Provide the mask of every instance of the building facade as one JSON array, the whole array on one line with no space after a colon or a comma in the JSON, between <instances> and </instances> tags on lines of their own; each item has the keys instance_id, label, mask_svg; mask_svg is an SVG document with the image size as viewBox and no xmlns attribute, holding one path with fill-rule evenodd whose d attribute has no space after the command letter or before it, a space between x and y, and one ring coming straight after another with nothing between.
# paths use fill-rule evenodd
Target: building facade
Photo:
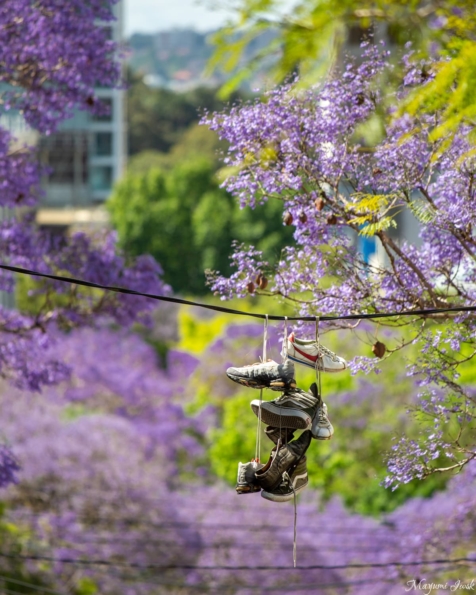
<instances>
[{"instance_id":1,"label":"building facade","mask_svg":"<svg viewBox=\"0 0 476 595\"><path fill-rule=\"evenodd\" d=\"M62 123L57 132L51 135L40 137L37 142L42 163L47 166L49 172L44 179L44 192L37 218L40 225L66 227L75 223L78 214L84 224L88 212L94 212L110 195L113 185L122 175L126 161L125 90L99 87L96 92L109 110L108 115L94 116L85 111L77 111L72 118ZM114 5L116 20L106 26L111 39L118 42L123 41L123 0Z\"/></svg>"}]
</instances>

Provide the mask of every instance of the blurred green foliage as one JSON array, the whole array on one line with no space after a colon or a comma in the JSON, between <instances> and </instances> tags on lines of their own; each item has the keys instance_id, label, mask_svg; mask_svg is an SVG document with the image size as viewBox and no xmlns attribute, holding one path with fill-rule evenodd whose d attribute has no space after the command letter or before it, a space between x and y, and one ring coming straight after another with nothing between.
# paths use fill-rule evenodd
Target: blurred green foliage
<instances>
[{"instance_id":1,"label":"blurred green foliage","mask_svg":"<svg viewBox=\"0 0 476 595\"><path fill-rule=\"evenodd\" d=\"M27 554L31 546L31 541L33 537L31 529L27 529L20 521L14 523L8 520L7 515L7 505L0 501L0 541L2 545L2 550L10 555L8 570L2 570L0 578L0 590L2 593L29 594L37 594L47 592L53 586L44 580L46 573L35 572L22 557ZM74 590L74 595L90 595L86 593ZM46 569L51 567L51 563L45 562L43 566ZM94 595L95 591L90 594Z\"/></svg>"},{"instance_id":2,"label":"blurred green foliage","mask_svg":"<svg viewBox=\"0 0 476 595\"><path fill-rule=\"evenodd\" d=\"M220 155L225 147L225 143L219 140L216 134L205 126L194 123L183 132L176 144L172 146L169 152L165 153L152 149L144 150L132 156L129 161L128 166L128 171L135 173L145 173L154 168L159 168L165 170L169 170L179 163L189 160L206 157L218 170L220 163Z\"/></svg>"},{"instance_id":3,"label":"blurred green foliage","mask_svg":"<svg viewBox=\"0 0 476 595\"><path fill-rule=\"evenodd\" d=\"M217 98L215 89L201 87L185 93L177 93L167 89L159 89L148 87L139 76L129 72L128 82L127 101L128 150L130 155L136 155L144 151L156 151L166 154L180 141L189 128L194 128L202 113L206 111L215 111L223 109L225 103ZM235 94L230 97L231 102L238 100L242 95Z\"/></svg>"},{"instance_id":4,"label":"blurred green foliage","mask_svg":"<svg viewBox=\"0 0 476 595\"><path fill-rule=\"evenodd\" d=\"M202 355L212 343L222 335L229 324L249 323L252 319L245 317L241 318L233 315L210 313L209 317L201 318L196 308L189 306L180 306L178 313L178 330L179 340L175 348L198 355ZM265 312L269 315L293 316L293 306L288 302L267 296L254 294L242 299L237 297L229 300L224 304L219 298L210 295L202 297L200 302L209 305L220 306L224 305L228 308L250 313L261 313ZM258 324L264 322L259 319L253 319Z\"/></svg>"},{"instance_id":5,"label":"blurred green foliage","mask_svg":"<svg viewBox=\"0 0 476 595\"><path fill-rule=\"evenodd\" d=\"M233 240L250 243L264 251L266 257L273 261L279 257L281 250L291 239L291 231L282 224L282 204L278 201L270 201L254 210L248 209L241 210L229 194L221 189L215 173L216 165L206 157L195 156L178 162L168 170L155 168L142 172L129 171L116 186L111 198L107 203L112 223L118 233L120 245L128 255L152 254L164 268L164 279L178 292L200 295L206 292L204 270L209 269L218 270L224 274L231 273L229 254Z\"/></svg>"},{"instance_id":6,"label":"blurred green foliage","mask_svg":"<svg viewBox=\"0 0 476 595\"><path fill-rule=\"evenodd\" d=\"M118 232L120 245L130 257L151 253L164 268L164 279L177 292L199 295L206 294L205 269L218 270L225 275L231 273L229 258L232 240L254 244L273 262L279 257L282 247L291 241L292 231L282 225L281 203L277 201L269 202L253 211L249 209L241 210L229 194L220 188L226 170L220 170L220 157L227 145L218 139L216 134L198 123L200 112L222 110L225 104L216 97L216 90L201 87L186 93L176 93L166 89L153 89L144 84L138 75L130 74L128 94L128 122L130 161L126 175L117 185L107 205L112 225ZM230 100L234 102L241 97L235 94Z\"/></svg>"},{"instance_id":7,"label":"blurred green foliage","mask_svg":"<svg viewBox=\"0 0 476 595\"><path fill-rule=\"evenodd\" d=\"M87 577L81 577L78 581L75 587L75 595L95 595L99 592L96 584L91 578Z\"/></svg>"}]
</instances>

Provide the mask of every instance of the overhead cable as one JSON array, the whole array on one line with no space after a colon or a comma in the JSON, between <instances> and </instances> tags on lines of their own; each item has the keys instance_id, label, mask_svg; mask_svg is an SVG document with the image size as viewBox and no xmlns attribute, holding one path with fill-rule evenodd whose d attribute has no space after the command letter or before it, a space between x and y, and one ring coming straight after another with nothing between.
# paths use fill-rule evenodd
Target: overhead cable
<instances>
[{"instance_id":1,"label":"overhead cable","mask_svg":"<svg viewBox=\"0 0 476 595\"><path fill-rule=\"evenodd\" d=\"M144 570L226 570L234 571L241 570L271 570L275 571L290 570L340 570L362 568L385 568L395 566L399 567L467 563L476 563L476 558L463 557L452 559L421 560L412 562L404 561L398 561L382 563L360 563L329 565L289 566L276 566L260 565L255 566L241 565L234 566L224 565L207 565L201 566L186 564L173 564L167 565L145 564L130 562L123 562L100 559L94 559L48 556L32 554L28 555L0 552L0 557L11 559L46 561L66 564L107 566L139 569Z\"/></svg>"},{"instance_id":2,"label":"overhead cable","mask_svg":"<svg viewBox=\"0 0 476 595\"><path fill-rule=\"evenodd\" d=\"M198 307L228 314L251 317L265 320L282 321L288 320L295 321L315 321L317 316L299 316L295 317L289 316L270 315L237 310L214 305L206 304L169 296L141 292L121 287L104 285L67 276L43 273L28 269L4 264L0 264L0 269L7 270L14 273L33 276L66 283L123 294L147 298L160 301ZM365 313L351 314L336 316L319 316L319 321L357 320L366 319L376 319L405 316L428 316L436 314L463 312L476 312L476 306L453 306L455 307L408 310L404 310L397 312Z\"/></svg>"}]
</instances>

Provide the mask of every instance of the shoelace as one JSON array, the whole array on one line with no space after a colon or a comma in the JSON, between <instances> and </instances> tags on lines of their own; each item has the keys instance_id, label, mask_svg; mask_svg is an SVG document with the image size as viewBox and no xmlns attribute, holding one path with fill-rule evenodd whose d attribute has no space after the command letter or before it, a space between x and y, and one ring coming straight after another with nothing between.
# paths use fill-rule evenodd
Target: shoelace
<instances>
[{"instance_id":1,"label":"shoelace","mask_svg":"<svg viewBox=\"0 0 476 595\"><path fill-rule=\"evenodd\" d=\"M324 403L322 403L317 412L318 420L319 425L322 425L329 426L329 421L326 414L324 406Z\"/></svg>"},{"instance_id":2,"label":"shoelace","mask_svg":"<svg viewBox=\"0 0 476 595\"><path fill-rule=\"evenodd\" d=\"M322 345L319 345L318 351L318 355L321 356L324 354L331 358L333 362L337 362L339 361L338 356L327 348Z\"/></svg>"},{"instance_id":3,"label":"shoelace","mask_svg":"<svg viewBox=\"0 0 476 595\"><path fill-rule=\"evenodd\" d=\"M263 397L263 391L261 388L260 393L260 400L256 433L256 443L255 456L254 460L258 463L261 459L261 408ZM268 361L267 354L268 328L268 315L266 314L264 326L263 343L263 354L261 359L264 363Z\"/></svg>"},{"instance_id":4,"label":"shoelace","mask_svg":"<svg viewBox=\"0 0 476 595\"><path fill-rule=\"evenodd\" d=\"M296 392L291 393L287 392L283 393L275 399L275 403L283 404L288 401L299 402L303 402L304 406L311 407L316 404L316 400L314 396L309 393L303 392L304 393Z\"/></svg>"},{"instance_id":5,"label":"shoelace","mask_svg":"<svg viewBox=\"0 0 476 595\"><path fill-rule=\"evenodd\" d=\"M292 490L293 494L294 508L294 524L293 545L293 563L295 568L297 564L297 507L296 494L294 486L288 473L284 471L282 476L284 482L288 484Z\"/></svg>"}]
</instances>

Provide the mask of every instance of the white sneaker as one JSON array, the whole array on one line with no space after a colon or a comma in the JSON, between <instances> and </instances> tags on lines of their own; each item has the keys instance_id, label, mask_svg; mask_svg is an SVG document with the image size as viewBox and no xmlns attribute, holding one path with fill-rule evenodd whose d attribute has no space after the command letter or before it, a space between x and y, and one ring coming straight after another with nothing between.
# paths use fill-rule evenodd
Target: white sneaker
<instances>
[{"instance_id":1,"label":"white sneaker","mask_svg":"<svg viewBox=\"0 0 476 595\"><path fill-rule=\"evenodd\" d=\"M294 363L287 358L283 363L278 363L273 360L269 360L266 362L259 362L241 367L231 367L227 369L226 374L232 380L245 386L258 389L267 388L277 391L282 391L296 387L296 382L294 378Z\"/></svg>"},{"instance_id":2,"label":"white sneaker","mask_svg":"<svg viewBox=\"0 0 476 595\"><path fill-rule=\"evenodd\" d=\"M334 433L334 429L327 416L327 408L326 404L322 402L321 406L319 407L315 416L313 420L311 430L313 438L320 440L327 440L331 439Z\"/></svg>"},{"instance_id":3,"label":"white sneaker","mask_svg":"<svg viewBox=\"0 0 476 595\"><path fill-rule=\"evenodd\" d=\"M258 492L261 490L260 486L255 483L255 472L263 468L263 464L252 461L244 464L240 462L238 464L238 468L236 490L237 494L253 493Z\"/></svg>"},{"instance_id":4,"label":"white sneaker","mask_svg":"<svg viewBox=\"0 0 476 595\"><path fill-rule=\"evenodd\" d=\"M317 370L328 372L338 372L347 368L346 361L322 345L312 340L303 340L297 339L292 332L288 338L287 345L288 358L295 362Z\"/></svg>"}]
</instances>

